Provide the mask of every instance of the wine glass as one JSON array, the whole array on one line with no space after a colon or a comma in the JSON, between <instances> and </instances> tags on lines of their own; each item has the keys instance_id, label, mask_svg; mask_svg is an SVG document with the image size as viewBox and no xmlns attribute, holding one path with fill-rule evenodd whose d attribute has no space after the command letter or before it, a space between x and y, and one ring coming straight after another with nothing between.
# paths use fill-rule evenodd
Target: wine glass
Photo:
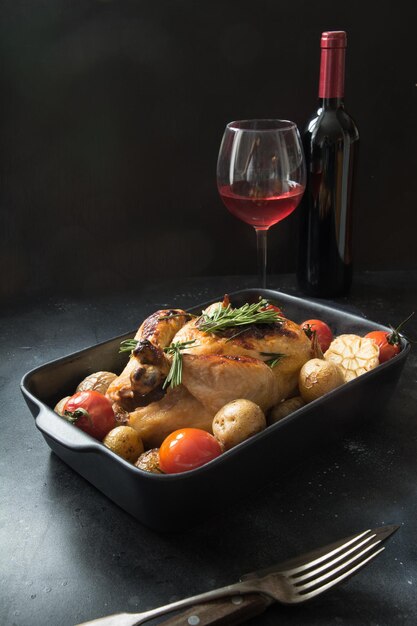
<instances>
[{"instance_id":1,"label":"wine glass","mask_svg":"<svg viewBox=\"0 0 417 626\"><path fill-rule=\"evenodd\" d=\"M257 237L258 265L261 287L266 288L267 238L267 231L274 224L284 219L296 209L304 193L306 172L303 149L296 124L290 121L271 119L238 120L227 124L220 148L217 165L217 183L220 196L224 204L232 214L255 228Z\"/></svg>"}]
</instances>

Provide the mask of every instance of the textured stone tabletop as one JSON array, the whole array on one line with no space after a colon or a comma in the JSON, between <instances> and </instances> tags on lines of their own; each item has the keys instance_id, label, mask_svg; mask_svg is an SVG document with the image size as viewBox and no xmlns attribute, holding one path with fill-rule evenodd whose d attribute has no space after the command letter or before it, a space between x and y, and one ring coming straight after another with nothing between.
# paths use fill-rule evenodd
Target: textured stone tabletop
<instances>
[{"instance_id":1,"label":"textured stone tabletop","mask_svg":"<svg viewBox=\"0 0 417 626\"><path fill-rule=\"evenodd\" d=\"M27 302L10 303L2 312L0 377L1 383L1 583L0 622L6 626L67 626L113 612L144 610L238 580L238 576L363 529L394 523L401 525L383 554L351 580L312 602L295 608L275 605L247 625L267 626L292 624L317 626L410 625L417 623L417 384L415 346L411 350L394 398L376 421L356 430L327 451L299 459L289 475L269 483L228 508L212 511L213 515L187 532L158 533L145 527L110 501L51 452L38 431L18 387L23 374L38 365L136 328L145 316L163 305L185 308L238 289L256 286L253 278L210 277L205 279L189 278L180 281L137 288L136 293L107 295L91 299L50 295ZM337 306L354 308L378 323L396 325L417 308L417 272L382 272L356 275L350 298L336 301ZM270 287L296 294L294 276L271 277ZM409 322L407 336L417 339L417 318Z\"/></svg>"}]
</instances>

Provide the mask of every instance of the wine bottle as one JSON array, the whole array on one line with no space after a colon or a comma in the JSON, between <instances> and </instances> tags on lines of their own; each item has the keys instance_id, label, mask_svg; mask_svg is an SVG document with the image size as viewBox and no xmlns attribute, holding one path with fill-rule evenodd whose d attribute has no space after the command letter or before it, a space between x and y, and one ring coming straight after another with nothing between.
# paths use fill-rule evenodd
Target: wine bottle
<instances>
[{"instance_id":1,"label":"wine bottle","mask_svg":"<svg viewBox=\"0 0 417 626\"><path fill-rule=\"evenodd\" d=\"M352 198L354 171L359 135L356 125L344 108L344 86L346 35L345 31L331 31L321 33L321 57L319 87L319 108L308 124L302 136L307 166L307 185L299 210L299 247L297 277L300 290L310 296L323 297L346 295L350 290L352 276Z\"/></svg>"}]
</instances>

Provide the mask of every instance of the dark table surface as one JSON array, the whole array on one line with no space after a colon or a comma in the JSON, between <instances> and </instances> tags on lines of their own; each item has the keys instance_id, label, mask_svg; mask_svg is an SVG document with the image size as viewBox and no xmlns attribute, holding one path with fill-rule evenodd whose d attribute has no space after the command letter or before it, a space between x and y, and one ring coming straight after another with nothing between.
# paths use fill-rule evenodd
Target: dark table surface
<instances>
[{"instance_id":1,"label":"dark table surface","mask_svg":"<svg viewBox=\"0 0 417 626\"><path fill-rule=\"evenodd\" d=\"M363 529L393 523L402 525L380 557L353 578L310 603L296 607L274 606L247 624L263 626L282 625L413 625L417 623L417 387L415 346L411 351L394 397L380 418L355 430L329 450L295 460L296 465L288 476L270 483L224 510L213 511L213 516L184 533L158 533L140 524L110 501L50 452L38 430L18 388L22 375L38 365L130 330L150 313L164 305L184 308L241 288L256 286L254 278L192 278L140 288L134 293L85 298L51 296L8 305L3 311L1 326L2 357L0 363L2 421L1 428L1 583L0 624L21 626L70 625L117 611L140 611L235 581L241 575ZM375 322L396 325L417 308L417 272L385 272L357 274L350 297L338 300L337 304L353 306ZM293 276L271 277L270 286L289 293L297 293ZM417 319L411 318L406 335L417 338Z\"/></svg>"}]
</instances>

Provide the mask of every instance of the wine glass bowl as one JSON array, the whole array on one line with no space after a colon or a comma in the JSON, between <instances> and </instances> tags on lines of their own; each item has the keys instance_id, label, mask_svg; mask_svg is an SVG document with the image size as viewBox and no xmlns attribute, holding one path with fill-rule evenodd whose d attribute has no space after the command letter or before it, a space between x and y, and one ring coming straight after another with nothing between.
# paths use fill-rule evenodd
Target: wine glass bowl
<instances>
[{"instance_id":1,"label":"wine glass bowl","mask_svg":"<svg viewBox=\"0 0 417 626\"><path fill-rule=\"evenodd\" d=\"M232 214L255 228L257 235L260 280L262 288L266 286L266 233L271 226L284 219L293 212L300 202L305 186L305 166L304 155L297 127L293 122L285 120L264 119L235 121L227 124L220 148L217 166L217 183L220 196L224 204Z\"/></svg>"}]
</instances>

